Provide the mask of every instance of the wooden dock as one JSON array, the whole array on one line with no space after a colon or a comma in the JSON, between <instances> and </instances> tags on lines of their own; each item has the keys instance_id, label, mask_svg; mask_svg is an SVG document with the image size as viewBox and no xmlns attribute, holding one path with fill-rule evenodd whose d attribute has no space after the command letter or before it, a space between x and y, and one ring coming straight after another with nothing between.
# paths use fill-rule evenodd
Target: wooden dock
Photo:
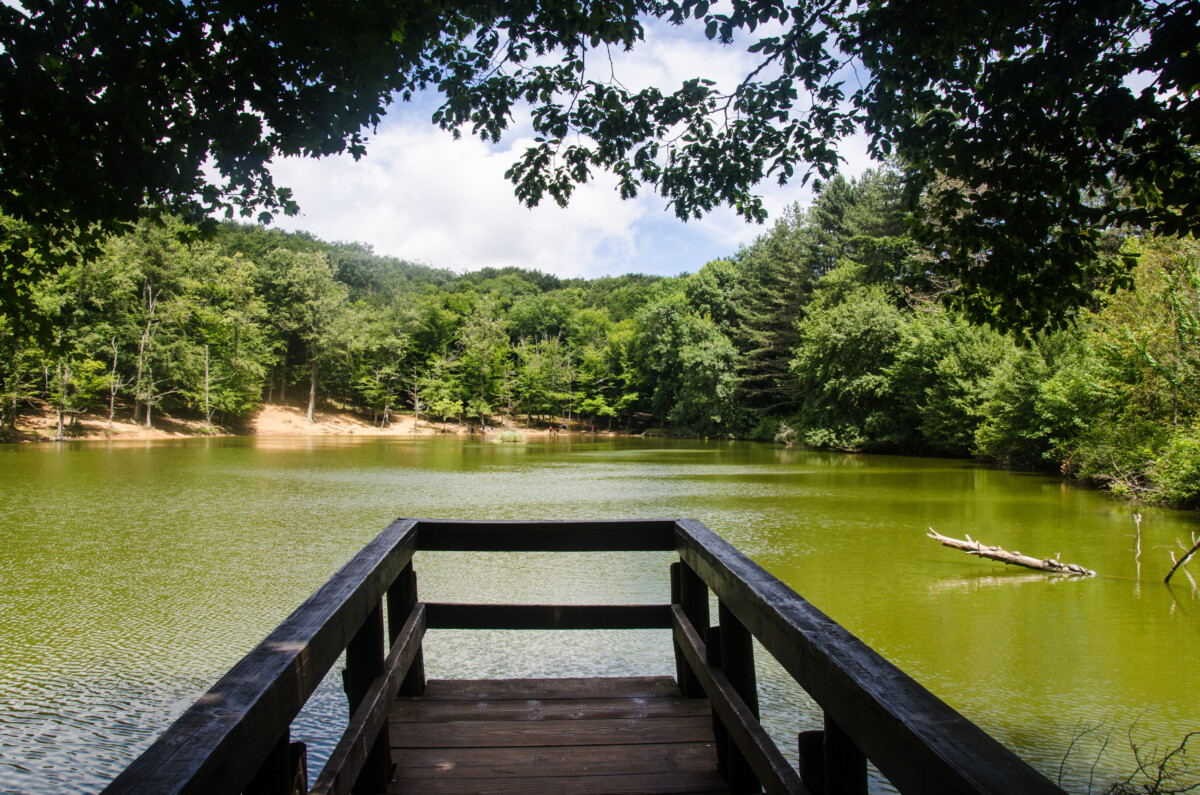
<instances>
[{"instance_id":1,"label":"wooden dock","mask_svg":"<svg viewBox=\"0 0 1200 795\"><path fill-rule=\"evenodd\" d=\"M482 680L430 680L422 696L396 698L389 714L389 733L394 775L387 792L438 795L576 795L676 793L728 793L729 789L718 771L711 708L706 699L686 699L672 677Z\"/></svg>"},{"instance_id":2,"label":"wooden dock","mask_svg":"<svg viewBox=\"0 0 1200 795\"><path fill-rule=\"evenodd\" d=\"M976 795L1063 795L1058 787L699 522L688 520L489 522L400 519L383 531L221 679L104 790L107 795L341 795L345 793L616 793L761 792L806 795L866 795L869 762L901 792ZM415 554L472 551L486 552L675 552L679 557L661 572L670 582L669 604L542 605L450 604L418 600ZM675 649L676 677L512 680L426 680L422 642L428 630L518 630L655 629ZM794 739L799 765L793 765L760 723L754 657L756 647L771 655L816 704L823 729L802 732ZM344 655L349 724L310 788L305 742L291 735L293 720Z\"/></svg>"}]
</instances>

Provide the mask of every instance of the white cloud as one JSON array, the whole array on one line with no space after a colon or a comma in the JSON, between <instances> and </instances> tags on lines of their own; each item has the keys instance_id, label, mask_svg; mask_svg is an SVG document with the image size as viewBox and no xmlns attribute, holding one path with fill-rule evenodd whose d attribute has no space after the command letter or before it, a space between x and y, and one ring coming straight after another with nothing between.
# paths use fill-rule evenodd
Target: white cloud
<instances>
[{"instance_id":1,"label":"white cloud","mask_svg":"<svg viewBox=\"0 0 1200 795\"><path fill-rule=\"evenodd\" d=\"M398 104L369 144L367 156L357 162L345 155L321 160L285 159L272 168L277 183L293 188L303 215L278 222L285 229L304 229L324 239L365 242L381 253L460 271L512 265L567 276L592 276L630 272L673 274L697 269L710 259L729 255L764 231L763 227L747 223L725 208L685 224L674 218L661 198L647 192L633 201L620 201L611 176L601 173L593 183L579 187L565 211L548 199L538 208L526 209L517 202L504 173L531 142L526 138L506 138L500 145L489 145L468 136L456 141L427 121L427 99L418 106ZM713 44L692 30L659 25L648 29L646 43L631 53L613 53L617 76L630 90L653 84L667 89L699 74L714 80L727 91L753 66L753 58L741 49ZM795 184L781 188L772 183L760 187L772 218L793 202L809 203L812 191ZM843 146L847 174L858 174L868 165L864 141L856 137ZM527 133L529 128L519 120L513 131Z\"/></svg>"},{"instance_id":2,"label":"white cloud","mask_svg":"<svg viewBox=\"0 0 1200 795\"><path fill-rule=\"evenodd\" d=\"M379 252L457 270L514 265L567 275L582 275L603 265L597 252L602 249L630 261L637 255L631 226L646 210L643 202L622 202L611 188L612 180L606 176L578 190L568 212L551 203L532 209L523 208L513 196L512 187L502 174L530 142L516 139L509 147L492 149L475 138L456 140L426 123L401 120L387 123L370 143L369 154L357 163L346 155L322 160L287 159L272 169L278 183L293 187L303 215L279 222L285 228L306 230L328 240L355 240L370 243Z\"/></svg>"}]
</instances>

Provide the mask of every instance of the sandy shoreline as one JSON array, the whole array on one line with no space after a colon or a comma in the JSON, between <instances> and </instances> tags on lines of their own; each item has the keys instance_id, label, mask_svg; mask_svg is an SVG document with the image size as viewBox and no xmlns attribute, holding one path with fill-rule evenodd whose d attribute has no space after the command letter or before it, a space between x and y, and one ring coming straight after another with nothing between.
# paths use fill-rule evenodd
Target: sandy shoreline
<instances>
[{"instance_id":1,"label":"sandy shoreline","mask_svg":"<svg viewBox=\"0 0 1200 795\"><path fill-rule=\"evenodd\" d=\"M203 419L154 416L151 429L134 422L128 412L118 413L110 428L106 413L92 412L81 415L74 426L64 433L64 441L102 440L149 440L193 438L211 436L297 436L306 437L332 435L382 436L414 436L471 435L471 427L452 421L444 424L436 419L424 416L414 429L415 417L410 414L392 414L388 426L381 428L369 418L352 412L329 409L314 412L314 422L308 422L305 409L286 405L266 405L238 427L205 429ZM6 439L13 442L52 442L57 430L55 413L46 406L23 412L18 418L16 438ZM496 432L511 429L532 436L550 436L548 425L530 429L515 421L506 427L497 427ZM588 427L569 429L569 435L588 435ZM596 435L612 436L617 432L596 430ZM479 427L476 423L473 427L476 435Z\"/></svg>"}]
</instances>

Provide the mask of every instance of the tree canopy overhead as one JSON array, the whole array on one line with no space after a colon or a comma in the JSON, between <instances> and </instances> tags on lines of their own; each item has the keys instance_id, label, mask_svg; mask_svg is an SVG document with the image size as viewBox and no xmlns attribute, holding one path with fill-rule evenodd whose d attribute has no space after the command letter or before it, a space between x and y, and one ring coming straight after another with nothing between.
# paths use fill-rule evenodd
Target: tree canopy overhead
<instances>
[{"instance_id":1,"label":"tree canopy overhead","mask_svg":"<svg viewBox=\"0 0 1200 795\"><path fill-rule=\"evenodd\" d=\"M1103 255L1104 231L1130 227L1175 234L1200 231L1200 114L1191 106L1200 87L1200 1L1103 0L1081 6L1064 0L915 0L865 3L768 0L567 0L265 3L236 0L131 4L94 0L29 0L0 9L0 210L20 223L7 225L2 247L4 307L19 299L19 285L54 265L69 245L88 247L147 212L168 211L203 220L215 212L249 216L296 211L290 193L272 182L267 165L278 155L364 154L366 137L394 100L435 88L444 99L433 120L447 129L498 139L527 104L538 140L508 172L520 200L533 205L548 196L561 203L598 168L616 173L624 197L647 187L666 197L680 218L692 218L725 203L754 221L765 216L756 185L828 177L837 169L837 142L860 129L869 133L872 154L895 157L910 174L919 235L935 268L959 281L958 296L974 316L1032 328L1059 325L1098 283L1120 276L1126 263ZM636 48L644 38L643 22L656 19L700 27L716 46L741 42L762 61L735 89L724 91L701 75L678 86L628 90L610 73L605 48Z\"/></svg>"}]
</instances>

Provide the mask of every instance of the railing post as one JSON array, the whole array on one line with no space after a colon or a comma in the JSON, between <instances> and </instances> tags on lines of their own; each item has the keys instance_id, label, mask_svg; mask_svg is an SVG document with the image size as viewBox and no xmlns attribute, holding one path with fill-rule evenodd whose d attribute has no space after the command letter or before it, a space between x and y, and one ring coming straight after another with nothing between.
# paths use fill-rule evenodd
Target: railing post
<instances>
[{"instance_id":1,"label":"railing post","mask_svg":"<svg viewBox=\"0 0 1200 795\"><path fill-rule=\"evenodd\" d=\"M799 735L799 753L800 771L802 779L814 795L864 795L867 791L867 760L850 737L826 714L824 718L824 730L814 730L803 732Z\"/></svg>"},{"instance_id":2,"label":"railing post","mask_svg":"<svg viewBox=\"0 0 1200 795\"><path fill-rule=\"evenodd\" d=\"M671 565L671 603L680 605L695 630L702 634L709 625L709 611L707 587L697 574L682 560ZM677 681L684 696L691 698L702 698L705 694L699 680L684 657L679 645L675 642L674 647L677 675Z\"/></svg>"},{"instance_id":3,"label":"railing post","mask_svg":"<svg viewBox=\"0 0 1200 795\"><path fill-rule=\"evenodd\" d=\"M756 676L754 667L752 635L723 602L718 602L718 611L720 654L720 665L731 684L755 717L759 717ZM727 739L728 749L728 773L727 778L731 791L737 793L760 792L761 786L745 758L731 741Z\"/></svg>"},{"instance_id":4,"label":"railing post","mask_svg":"<svg viewBox=\"0 0 1200 795\"><path fill-rule=\"evenodd\" d=\"M306 748L303 742L290 742L290 731L286 728L283 734L244 790L244 795L305 795L308 786Z\"/></svg>"},{"instance_id":5,"label":"railing post","mask_svg":"<svg viewBox=\"0 0 1200 795\"><path fill-rule=\"evenodd\" d=\"M418 600L416 576L412 561L409 561L387 592L389 646L394 643ZM423 650L419 649L413 662L400 687L399 696L420 696L425 690L425 671L423 659Z\"/></svg>"},{"instance_id":6,"label":"railing post","mask_svg":"<svg viewBox=\"0 0 1200 795\"><path fill-rule=\"evenodd\" d=\"M867 795L867 775L866 758L849 736L826 714L824 721L824 752L826 791L830 795Z\"/></svg>"},{"instance_id":7,"label":"railing post","mask_svg":"<svg viewBox=\"0 0 1200 795\"><path fill-rule=\"evenodd\" d=\"M824 730L808 730L799 733L798 740L798 753L799 771L801 779L813 795L826 795L824 745Z\"/></svg>"},{"instance_id":8,"label":"railing post","mask_svg":"<svg viewBox=\"0 0 1200 795\"><path fill-rule=\"evenodd\" d=\"M383 652L384 626L382 604L377 604L368 616L363 625L351 640L346 650L345 685L351 716L363 701L374 680L384 672L384 656ZM352 792L380 792L385 791L391 779L391 769L388 727L385 723L373 744L357 780L352 788Z\"/></svg>"}]
</instances>

